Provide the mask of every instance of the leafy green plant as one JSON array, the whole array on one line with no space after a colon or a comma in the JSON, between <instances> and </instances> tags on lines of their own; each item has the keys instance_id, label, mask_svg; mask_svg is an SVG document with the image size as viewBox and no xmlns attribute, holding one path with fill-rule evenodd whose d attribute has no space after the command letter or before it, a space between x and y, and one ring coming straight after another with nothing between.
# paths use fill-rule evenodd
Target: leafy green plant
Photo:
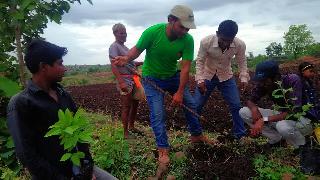
<instances>
[{"instance_id":1,"label":"leafy green plant","mask_svg":"<svg viewBox=\"0 0 320 180\"><path fill-rule=\"evenodd\" d=\"M8 98L14 95L19 92L21 88L19 86L17 83L5 77L1 77L0 75L0 85L1 83L0 91L3 91L3 95L4 97L8 97Z\"/></svg>"},{"instance_id":2,"label":"leafy green plant","mask_svg":"<svg viewBox=\"0 0 320 180\"><path fill-rule=\"evenodd\" d=\"M314 128L315 126L314 131L315 139L318 145L320 145L320 123L314 123Z\"/></svg>"},{"instance_id":3,"label":"leafy green plant","mask_svg":"<svg viewBox=\"0 0 320 180\"><path fill-rule=\"evenodd\" d=\"M17 172L14 171L9 168L5 167L1 167L0 170L1 173L2 171L0 178L0 179L7 180L17 180L20 179L16 176L18 175Z\"/></svg>"},{"instance_id":4,"label":"leafy green plant","mask_svg":"<svg viewBox=\"0 0 320 180\"><path fill-rule=\"evenodd\" d=\"M64 148L67 152L62 156L60 160L63 161L70 159L74 165L80 166L80 159L85 157L84 153L80 151L74 151L78 143L89 143L93 142L92 136L93 132L87 119L82 116L83 110L79 109L74 116L70 110L66 108L65 112L59 109L58 113L59 121L53 125L49 127L50 130L46 133L45 137L55 136L59 136L61 140L60 144L64 146Z\"/></svg>"},{"instance_id":5,"label":"leafy green plant","mask_svg":"<svg viewBox=\"0 0 320 180\"><path fill-rule=\"evenodd\" d=\"M294 176L293 179L294 180L302 180L307 178L303 175L303 173L298 170L297 169L290 166L286 166L280 163L275 162L271 160L264 155L257 155L259 156L255 157L254 162L253 161L256 173L257 171L258 177L253 178L256 179L273 180L277 180L282 179L283 174L288 173L292 174Z\"/></svg>"},{"instance_id":6,"label":"leafy green plant","mask_svg":"<svg viewBox=\"0 0 320 180\"><path fill-rule=\"evenodd\" d=\"M95 141L92 147L93 157L96 165L106 170L112 174L116 177L120 179L129 179L131 167L130 162L129 147L128 143L124 138L123 133L123 129L119 126L115 125L114 123L110 123L98 130L98 135L99 139L95 140Z\"/></svg>"},{"instance_id":7,"label":"leafy green plant","mask_svg":"<svg viewBox=\"0 0 320 180\"><path fill-rule=\"evenodd\" d=\"M6 125L6 108L8 104L9 100L10 97L14 95L20 91L20 86L15 82L5 77L0 77L0 85L1 83L0 90L0 167L4 167L0 169L0 173L1 179L10 179L10 177L15 177L9 175L18 175L21 169L21 166L18 162L15 156L14 144L12 138L9 133L8 129Z\"/></svg>"},{"instance_id":8,"label":"leafy green plant","mask_svg":"<svg viewBox=\"0 0 320 180\"><path fill-rule=\"evenodd\" d=\"M0 77L2 73L5 77L6 77L14 81L17 81L19 78L18 65L17 67L16 61L16 57L13 57L7 54L0 51Z\"/></svg>"},{"instance_id":9,"label":"leafy green plant","mask_svg":"<svg viewBox=\"0 0 320 180\"><path fill-rule=\"evenodd\" d=\"M274 108L277 112L280 109L284 109L288 111L289 112L287 116L286 115L286 119L296 119L298 120L308 112L312 106L312 104L306 104L301 107L301 111L300 109L299 111L300 107L295 106L292 102L296 100L298 98L294 97L288 97L289 94L293 92L293 88L292 87L287 89L284 88L281 81L278 81L276 82L279 88L273 91L272 94L273 97L279 99L283 99L285 102L284 106L275 105Z\"/></svg>"}]
</instances>

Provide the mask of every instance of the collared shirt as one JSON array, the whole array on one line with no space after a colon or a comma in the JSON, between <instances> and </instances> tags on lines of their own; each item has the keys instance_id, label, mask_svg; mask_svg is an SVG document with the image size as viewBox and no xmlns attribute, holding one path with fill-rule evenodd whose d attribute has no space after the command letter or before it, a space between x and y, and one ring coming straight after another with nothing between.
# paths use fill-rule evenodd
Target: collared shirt
<instances>
[{"instance_id":1,"label":"collared shirt","mask_svg":"<svg viewBox=\"0 0 320 180\"><path fill-rule=\"evenodd\" d=\"M202 39L196 60L196 71L195 80L199 83L204 82L204 80L210 80L216 75L221 83L222 82L230 79L233 77L232 66L231 68L232 59L234 56L238 64L240 72L239 77L242 82L248 82L250 78L247 67L247 63L245 55L246 46L244 42L238 38L236 36L233 41L230 45L230 48L223 53L221 49L218 44L218 37L215 35L210 35Z\"/></svg>"},{"instance_id":2,"label":"collared shirt","mask_svg":"<svg viewBox=\"0 0 320 180\"><path fill-rule=\"evenodd\" d=\"M281 79L280 80L282 83L282 87L285 89L291 88L294 90L288 95L287 99L292 101L289 102L289 103L298 107L297 111L302 105L302 85L301 80L299 76L295 74L289 74L287 75L281 75ZM264 96L268 96L273 102L273 103L278 105L281 107L285 107L286 103L284 99L282 98L276 98L272 96L272 92L277 89L279 89L278 85L276 85L272 88L268 89L263 86L260 85L262 84L257 83L255 87L252 90L250 100L255 103L256 103ZM280 111L285 112L289 110L283 108L278 110ZM295 100L290 100L293 98Z\"/></svg>"},{"instance_id":3,"label":"collared shirt","mask_svg":"<svg viewBox=\"0 0 320 180\"><path fill-rule=\"evenodd\" d=\"M69 161L65 162L61 162L60 159L65 152L63 147L60 143L58 136L54 136L46 138L44 137L47 132L49 127L58 121L58 110L61 109L63 110L68 109L74 113L76 112L77 108L70 95L57 83L53 89L57 91L58 102L53 99L49 94L41 89L30 80L25 90L11 98L7 110L7 122L10 133L12 136L14 141L16 153L18 158L25 167L27 167L34 179L61 179L70 178L72 175L72 165ZM78 148L86 154L86 158L92 160L87 144L81 144Z\"/></svg>"}]
</instances>

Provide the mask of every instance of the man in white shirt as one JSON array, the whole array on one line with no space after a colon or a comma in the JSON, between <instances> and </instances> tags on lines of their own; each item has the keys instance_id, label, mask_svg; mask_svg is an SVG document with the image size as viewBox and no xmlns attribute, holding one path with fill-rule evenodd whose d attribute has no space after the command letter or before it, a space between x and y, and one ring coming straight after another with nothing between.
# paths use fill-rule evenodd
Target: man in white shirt
<instances>
[{"instance_id":1,"label":"man in white shirt","mask_svg":"<svg viewBox=\"0 0 320 180\"><path fill-rule=\"evenodd\" d=\"M221 22L215 35L210 35L202 39L196 62L196 72L195 79L197 83L197 88L195 94L195 99L198 104L197 110L199 114L213 90L217 87L227 102L232 115L233 123L233 127L232 132L236 139L240 139L241 137L245 136L246 132L242 118L239 115L239 111L241 107L239 92L237 86L232 70L231 63L234 55L240 71L239 76L241 83L241 89L245 88L250 78L247 68L247 64L245 54L246 46L244 42L238 38L235 37L238 31L238 25L233 20L226 20Z\"/></svg>"}]
</instances>

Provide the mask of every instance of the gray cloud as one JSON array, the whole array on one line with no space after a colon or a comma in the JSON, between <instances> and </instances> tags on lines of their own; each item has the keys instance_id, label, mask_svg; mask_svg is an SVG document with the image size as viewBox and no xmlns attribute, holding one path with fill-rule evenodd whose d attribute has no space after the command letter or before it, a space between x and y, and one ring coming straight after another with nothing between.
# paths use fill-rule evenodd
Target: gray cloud
<instances>
[{"instance_id":1,"label":"gray cloud","mask_svg":"<svg viewBox=\"0 0 320 180\"><path fill-rule=\"evenodd\" d=\"M196 16L196 21L197 25L207 25L211 26L216 25L224 19L232 19L237 20L238 24L251 22L254 26L259 26L271 24L295 24L307 23L314 24L317 18L318 20L320 16L318 8L320 5L320 0L314 0L305 1L297 0L274 0L264 1L260 0L256 1L252 0L228 0L224 1L218 0L178 0L174 1L162 0L156 0L151 2L146 0L128 1L95 0L93 6L86 2L83 2L82 5L73 5L71 9L71 13L65 15L63 19L65 23L73 23L80 24L89 21L95 24L100 24L120 21L132 26L139 26L146 27L152 24L166 21L166 17L174 4L185 4L193 8Z\"/></svg>"},{"instance_id":2,"label":"gray cloud","mask_svg":"<svg viewBox=\"0 0 320 180\"><path fill-rule=\"evenodd\" d=\"M188 5L194 9L196 11L203 11L210 10L226 6L227 5L232 4L236 6L238 4L249 3L255 0L228 0L224 1L218 0L200 0L196 1L192 0L187 0L186 3Z\"/></svg>"},{"instance_id":3,"label":"gray cloud","mask_svg":"<svg viewBox=\"0 0 320 180\"><path fill-rule=\"evenodd\" d=\"M81 5L73 5L69 13L64 15L62 27L68 27L60 31L55 25L46 35L49 39L58 43L63 42L67 42L73 53L67 58L78 64L86 62L91 58L93 63L102 61L101 65L105 60L108 44L112 43L114 38L110 29L112 25L117 22L123 22L128 28L128 38L135 37L126 44L134 45L144 29L150 25L166 21L171 8L176 4L185 4L191 7L194 11L196 24L199 29L190 31L193 35L195 39L195 46L198 46L200 40L209 33L214 33L220 22L226 19L231 19L236 21L239 26L239 36L245 40L247 44L247 50L256 53L264 53L264 49L271 41L283 42L283 34L288 31L289 26L295 24L307 24L309 30L311 30L316 41L320 43L320 0L309 0L305 1L299 0L224 0L156 0L152 1L146 0L129 0L125 1L97 0L93 0L93 6L83 0ZM105 46L103 50L99 53L100 46ZM76 27L79 31L71 31ZM87 51L87 47L95 47ZM84 42L91 42L84 46ZM84 59L81 57L89 57Z\"/></svg>"}]
</instances>

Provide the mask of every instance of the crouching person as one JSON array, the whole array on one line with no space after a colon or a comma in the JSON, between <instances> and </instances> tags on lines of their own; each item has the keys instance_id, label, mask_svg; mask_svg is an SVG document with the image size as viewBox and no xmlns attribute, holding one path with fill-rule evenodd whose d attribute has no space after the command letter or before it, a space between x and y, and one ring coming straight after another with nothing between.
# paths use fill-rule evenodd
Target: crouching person
<instances>
[{"instance_id":1,"label":"crouching person","mask_svg":"<svg viewBox=\"0 0 320 180\"><path fill-rule=\"evenodd\" d=\"M66 153L57 136L48 137L44 137L47 132L49 127L58 121L58 109L66 110L67 108L74 113L78 110L71 97L58 82L60 82L66 70L62 58L67 52L66 48L57 46L48 42L40 40L34 40L28 45L25 55L25 62L27 67L32 74L32 77L27 86L23 91L12 98L9 103L7 111L8 115L7 124L14 141L16 153L23 166L28 169L33 179L46 180L83 179L117 179L100 168L94 166L93 160L90 154L88 144L78 144L76 148L85 153L85 157L82 159L81 166L83 174L89 174L89 177L83 177L75 172L71 161L61 162L60 158Z\"/></svg>"},{"instance_id":2,"label":"crouching person","mask_svg":"<svg viewBox=\"0 0 320 180\"><path fill-rule=\"evenodd\" d=\"M312 133L312 125L310 119L302 116L298 119L289 118L287 121L286 117L291 113L286 109L280 109L277 111L270 109L264 109L257 106L256 102L264 96L268 96L273 102L275 104L281 107L285 107L286 105L284 98L275 98L272 94L273 91L279 88L277 81L282 82L283 89L293 88L293 92L289 93L287 99L291 99L290 103L291 103L297 107L302 107L302 88L301 81L298 75L294 74L282 75L280 73L278 64L274 61L264 61L256 66L256 71L253 80L257 83L251 94L250 100L247 101L247 107L243 107L240 111L240 115L243 119L251 128L250 132L252 136L258 136L261 134L269 139L268 143L269 147L276 147L280 145L280 141L283 139L295 148L305 144L305 136Z\"/></svg>"}]
</instances>

